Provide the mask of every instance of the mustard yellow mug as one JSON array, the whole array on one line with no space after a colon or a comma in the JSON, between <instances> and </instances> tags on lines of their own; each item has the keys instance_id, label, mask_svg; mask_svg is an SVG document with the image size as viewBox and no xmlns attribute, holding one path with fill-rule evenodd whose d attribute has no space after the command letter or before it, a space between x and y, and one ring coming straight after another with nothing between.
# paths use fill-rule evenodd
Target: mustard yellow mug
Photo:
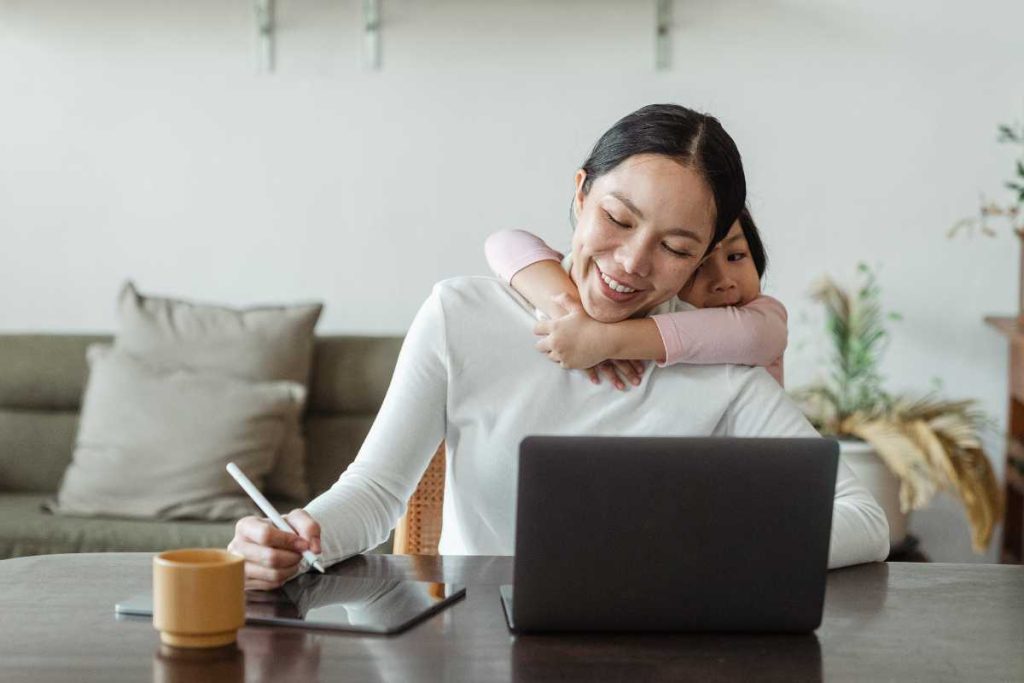
<instances>
[{"instance_id":1,"label":"mustard yellow mug","mask_svg":"<svg viewBox=\"0 0 1024 683\"><path fill-rule=\"evenodd\" d=\"M182 549L158 553L153 560L153 625L160 633L161 642L174 647L189 648L209 648L223 646L235 642L238 630L245 623L244 558L222 549Z\"/></svg>"}]
</instances>

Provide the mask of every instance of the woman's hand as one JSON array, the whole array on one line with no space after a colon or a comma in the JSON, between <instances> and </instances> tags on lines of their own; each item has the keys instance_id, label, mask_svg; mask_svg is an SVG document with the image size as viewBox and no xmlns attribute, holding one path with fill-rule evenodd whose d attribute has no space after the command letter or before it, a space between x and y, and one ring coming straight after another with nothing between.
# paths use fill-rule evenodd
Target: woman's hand
<instances>
[{"instance_id":1,"label":"woman's hand","mask_svg":"<svg viewBox=\"0 0 1024 683\"><path fill-rule=\"evenodd\" d=\"M587 369L593 383L599 383L602 374L621 390L626 388L625 382L637 385L645 367L641 361L615 360L606 360L615 352L613 326L595 320L586 313L579 301L563 294L553 298L554 302L566 312L564 316L550 320L538 322L533 331L542 338L535 344L538 350L547 355L549 359L567 369Z\"/></svg>"},{"instance_id":2,"label":"woman's hand","mask_svg":"<svg viewBox=\"0 0 1024 683\"><path fill-rule=\"evenodd\" d=\"M614 359L604 361L598 365L587 369L587 373L594 384L600 384L602 374L619 390L624 390L626 381L634 386L639 384L645 368L645 362L637 360L623 360Z\"/></svg>"},{"instance_id":3,"label":"woman's hand","mask_svg":"<svg viewBox=\"0 0 1024 683\"><path fill-rule=\"evenodd\" d=\"M245 558L245 590L271 590L279 587L298 572L303 551L308 549L317 554L321 553L319 524L305 510L297 509L285 515L285 519L298 533L289 533L276 528L268 519L251 516L243 518L236 524L235 535L226 549Z\"/></svg>"}]
</instances>

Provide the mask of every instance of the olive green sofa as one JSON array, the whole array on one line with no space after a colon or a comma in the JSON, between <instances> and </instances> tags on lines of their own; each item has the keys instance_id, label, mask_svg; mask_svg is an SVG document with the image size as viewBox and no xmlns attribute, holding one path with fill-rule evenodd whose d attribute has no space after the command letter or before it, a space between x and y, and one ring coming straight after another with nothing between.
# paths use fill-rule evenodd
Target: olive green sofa
<instances>
[{"instance_id":1,"label":"olive green sofa","mask_svg":"<svg viewBox=\"0 0 1024 683\"><path fill-rule=\"evenodd\" d=\"M107 336L0 334L0 559L26 555L75 552L154 551L178 547L226 545L233 534L233 523L144 521L108 518L79 518L54 515L43 510L42 502L55 495L73 451L82 396L87 376L86 349L89 344L112 340ZM401 337L326 336L317 338L304 431L307 439L307 478L313 496L327 489L354 458L372 422L387 389L401 344ZM305 501L277 501L283 508L297 505Z\"/></svg>"}]
</instances>

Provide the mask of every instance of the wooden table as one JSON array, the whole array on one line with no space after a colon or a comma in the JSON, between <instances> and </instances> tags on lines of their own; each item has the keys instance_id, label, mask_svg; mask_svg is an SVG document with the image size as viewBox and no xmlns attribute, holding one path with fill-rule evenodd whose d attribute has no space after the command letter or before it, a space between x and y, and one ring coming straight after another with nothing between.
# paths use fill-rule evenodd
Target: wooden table
<instances>
[{"instance_id":1,"label":"wooden table","mask_svg":"<svg viewBox=\"0 0 1024 683\"><path fill-rule=\"evenodd\" d=\"M467 583L467 598L397 637L367 636L259 626L242 628L237 648L211 658L182 658L162 649L149 620L115 618L114 602L151 588L149 553L38 556L0 561L0 681L218 681L492 681L829 680L1024 681L1024 566L887 563L861 566L830 572L823 625L813 636L684 635L615 635L513 636L507 631L498 598L498 585L511 581L512 560L506 557L445 557L372 555L356 558L330 570L344 575L397 577Z\"/></svg>"}]
</instances>

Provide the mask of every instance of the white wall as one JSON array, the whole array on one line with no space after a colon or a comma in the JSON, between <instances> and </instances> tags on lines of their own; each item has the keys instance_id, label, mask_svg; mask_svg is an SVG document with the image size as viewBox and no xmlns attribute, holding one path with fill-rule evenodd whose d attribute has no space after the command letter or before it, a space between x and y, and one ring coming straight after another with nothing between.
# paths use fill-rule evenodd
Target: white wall
<instances>
[{"instance_id":1,"label":"white wall","mask_svg":"<svg viewBox=\"0 0 1024 683\"><path fill-rule=\"evenodd\" d=\"M996 123L1023 115L1024 3L992 0L964 3L816 0L676 0L673 68L653 71L653 2L585 1L384 0L384 69L370 73L361 67L359 1L279 0L278 69L272 76L255 73L251 3L195 0L0 0L0 330L111 330L114 294L123 278L135 277L143 290L232 303L318 298L328 302L322 332L402 333L434 281L451 275L485 272L481 242L494 229L526 225L564 247L572 174L600 133L620 116L648 102L673 100L719 115L744 152L754 214L763 229L772 260L768 290L790 306L792 323L787 369L791 388L813 377L818 324L804 293L821 272L846 277L860 259L880 266L887 305L903 314L884 367L895 389L925 390L938 377L952 397L974 397L1003 425L1006 343L981 323L982 315L1014 310L1018 252L1011 238L948 241L944 230L975 208L980 190L1000 187L1013 157L993 142ZM960 514L949 502L916 517L926 548L936 559L971 559ZM1002 469L998 438L989 439Z\"/></svg>"}]
</instances>

